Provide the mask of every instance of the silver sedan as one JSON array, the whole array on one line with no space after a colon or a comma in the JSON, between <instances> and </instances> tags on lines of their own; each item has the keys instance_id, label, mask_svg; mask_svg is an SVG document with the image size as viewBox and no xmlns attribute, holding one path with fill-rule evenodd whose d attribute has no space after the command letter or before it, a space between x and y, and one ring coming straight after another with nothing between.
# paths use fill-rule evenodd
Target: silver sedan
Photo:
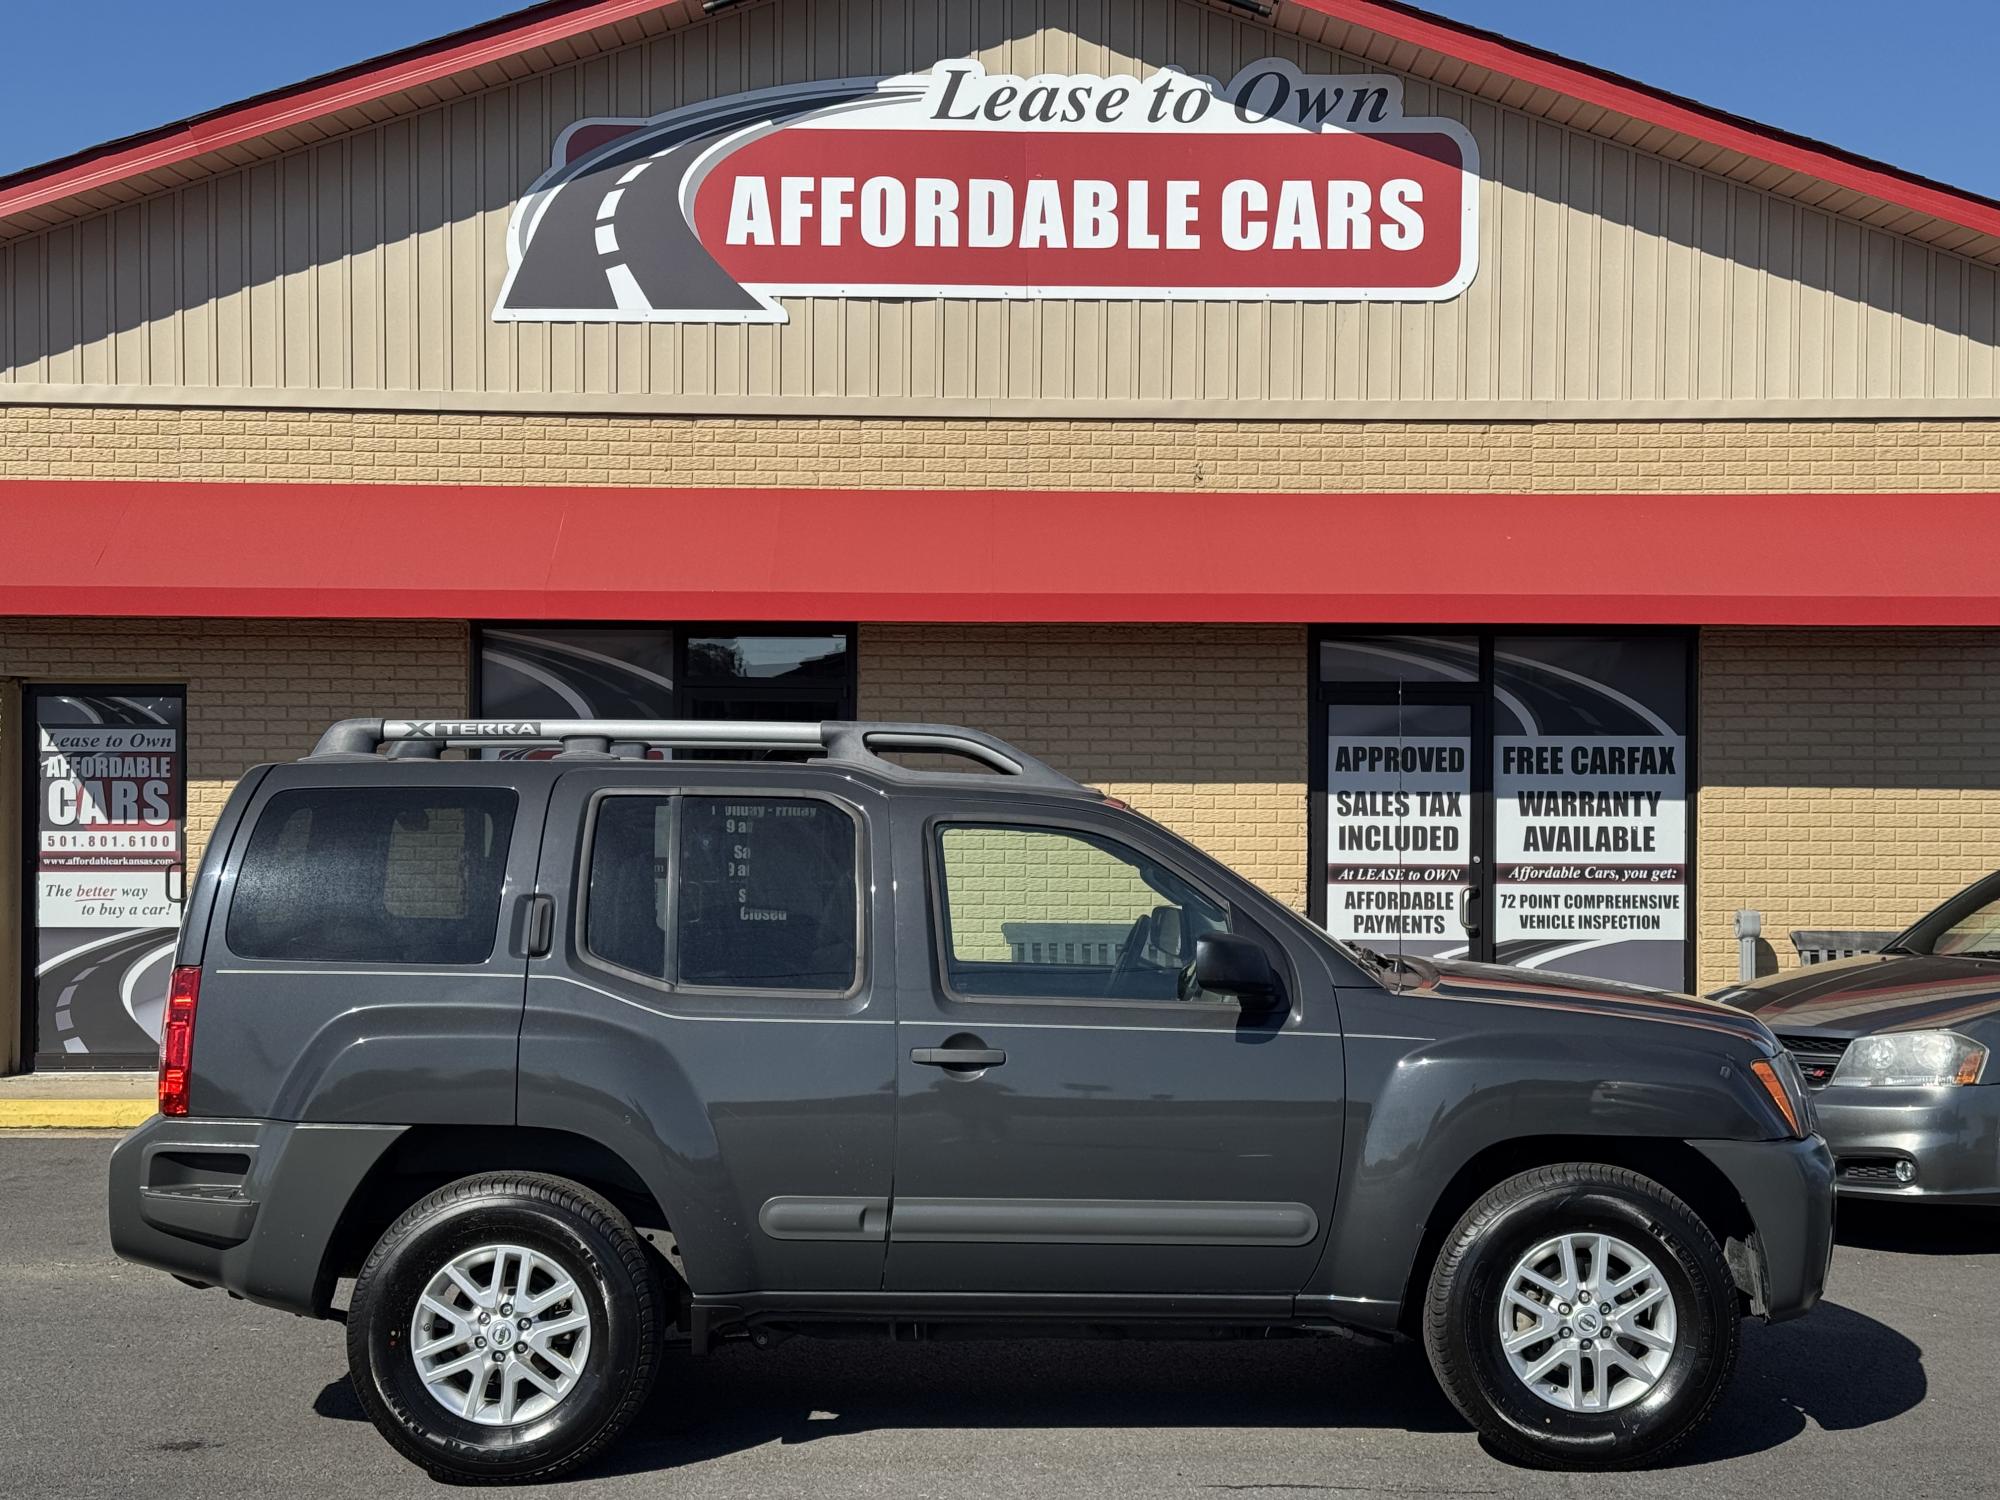
<instances>
[{"instance_id":1,"label":"silver sedan","mask_svg":"<svg viewBox=\"0 0 2000 1500\"><path fill-rule=\"evenodd\" d=\"M2000 873L1961 891L1877 953L1788 972L1717 991L1715 996L1762 1018L1798 1063L1810 1087L1817 1128L1835 1152L1837 1189L1844 1196L2000 1205L2000 1066L1991 1057L2000 1044Z\"/></svg>"}]
</instances>

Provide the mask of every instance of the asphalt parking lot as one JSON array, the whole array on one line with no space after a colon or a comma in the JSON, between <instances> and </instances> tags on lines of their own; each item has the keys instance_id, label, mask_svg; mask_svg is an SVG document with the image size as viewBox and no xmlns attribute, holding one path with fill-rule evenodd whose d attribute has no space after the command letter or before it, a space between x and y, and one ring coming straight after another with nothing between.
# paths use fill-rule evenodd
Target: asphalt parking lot
<instances>
[{"instance_id":1,"label":"asphalt parking lot","mask_svg":"<svg viewBox=\"0 0 2000 1500\"><path fill-rule=\"evenodd\" d=\"M1435 1390L1418 1349L1313 1341L1259 1343L831 1343L799 1339L764 1354L736 1345L708 1360L678 1359L632 1439L559 1492L596 1496L837 1497L1427 1495L1780 1495L1991 1494L2000 1468L2000 1424L1991 1419L2000 1348L2000 1215L1846 1211L1828 1304L1798 1323L1747 1329L1743 1363L1720 1417L1669 1470L1551 1478L1491 1457ZM347 1386L341 1328L244 1305L114 1260L105 1245L103 1181L110 1137L0 1134L0 1389L7 1393L0 1492L24 1497L141 1494L151 1497L396 1496L433 1490L372 1432Z\"/></svg>"}]
</instances>

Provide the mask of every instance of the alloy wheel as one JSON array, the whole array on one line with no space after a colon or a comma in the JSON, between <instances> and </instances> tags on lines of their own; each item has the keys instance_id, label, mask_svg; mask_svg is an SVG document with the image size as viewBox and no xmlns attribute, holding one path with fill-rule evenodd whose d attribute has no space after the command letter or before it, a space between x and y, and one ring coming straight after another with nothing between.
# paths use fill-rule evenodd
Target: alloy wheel
<instances>
[{"instance_id":1,"label":"alloy wheel","mask_svg":"<svg viewBox=\"0 0 2000 1500\"><path fill-rule=\"evenodd\" d=\"M572 1273L547 1254L514 1244L486 1244L457 1255L437 1272L418 1299L410 1327L410 1353L425 1388L440 1405L458 1417L485 1426L502 1426L535 1420L552 1410L578 1384L590 1357L592 1319Z\"/></svg>"},{"instance_id":2,"label":"alloy wheel","mask_svg":"<svg viewBox=\"0 0 2000 1500\"><path fill-rule=\"evenodd\" d=\"M1641 1398L1660 1381L1676 1348L1677 1310L1672 1292L1654 1261L1627 1241L1598 1232L1560 1234L1533 1247L1519 1259L1503 1284L1498 1321L1501 1347L1515 1376L1540 1399L1568 1411L1613 1411Z\"/></svg>"}]
</instances>

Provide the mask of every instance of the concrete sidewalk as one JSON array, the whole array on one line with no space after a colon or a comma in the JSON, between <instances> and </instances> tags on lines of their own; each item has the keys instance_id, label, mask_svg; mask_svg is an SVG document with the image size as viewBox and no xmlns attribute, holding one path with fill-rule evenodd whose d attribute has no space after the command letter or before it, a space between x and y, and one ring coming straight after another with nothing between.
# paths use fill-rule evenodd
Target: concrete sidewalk
<instances>
[{"instance_id":1,"label":"concrete sidewalk","mask_svg":"<svg viewBox=\"0 0 2000 1500\"><path fill-rule=\"evenodd\" d=\"M157 1081L154 1072L87 1072L43 1073L0 1078L0 1128L130 1128L156 1113Z\"/></svg>"}]
</instances>

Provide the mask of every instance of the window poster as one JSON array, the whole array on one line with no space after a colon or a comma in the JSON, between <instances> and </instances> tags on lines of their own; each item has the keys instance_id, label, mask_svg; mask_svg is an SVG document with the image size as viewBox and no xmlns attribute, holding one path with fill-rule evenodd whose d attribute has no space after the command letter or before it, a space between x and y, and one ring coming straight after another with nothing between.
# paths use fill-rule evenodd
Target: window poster
<instances>
[{"instance_id":1,"label":"window poster","mask_svg":"<svg viewBox=\"0 0 2000 1500\"><path fill-rule=\"evenodd\" d=\"M1327 931L1370 948L1436 955L1466 951L1465 896L1473 870L1471 790L1472 742L1469 710L1454 705L1338 704L1328 708L1327 781Z\"/></svg>"},{"instance_id":2,"label":"window poster","mask_svg":"<svg viewBox=\"0 0 2000 1500\"><path fill-rule=\"evenodd\" d=\"M154 1063L184 897L186 782L183 691L177 687L110 688L30 689L30 712L35 731L35 991L38 1067L148 1067Z\"/></svg>"},{"instance_id":3,"label":"window poster","mask_svg":"<svg viewBox=\"0 0 2000 1500\"><path fill-rule=\"evenodd\" d=\"M1687 825L1686 646L1676 638L1502 637L1495 643L1493 768L1495 956L1503 962L1677 989L1683 987L1687 910Z\"/></svg>"}]
</instances>

